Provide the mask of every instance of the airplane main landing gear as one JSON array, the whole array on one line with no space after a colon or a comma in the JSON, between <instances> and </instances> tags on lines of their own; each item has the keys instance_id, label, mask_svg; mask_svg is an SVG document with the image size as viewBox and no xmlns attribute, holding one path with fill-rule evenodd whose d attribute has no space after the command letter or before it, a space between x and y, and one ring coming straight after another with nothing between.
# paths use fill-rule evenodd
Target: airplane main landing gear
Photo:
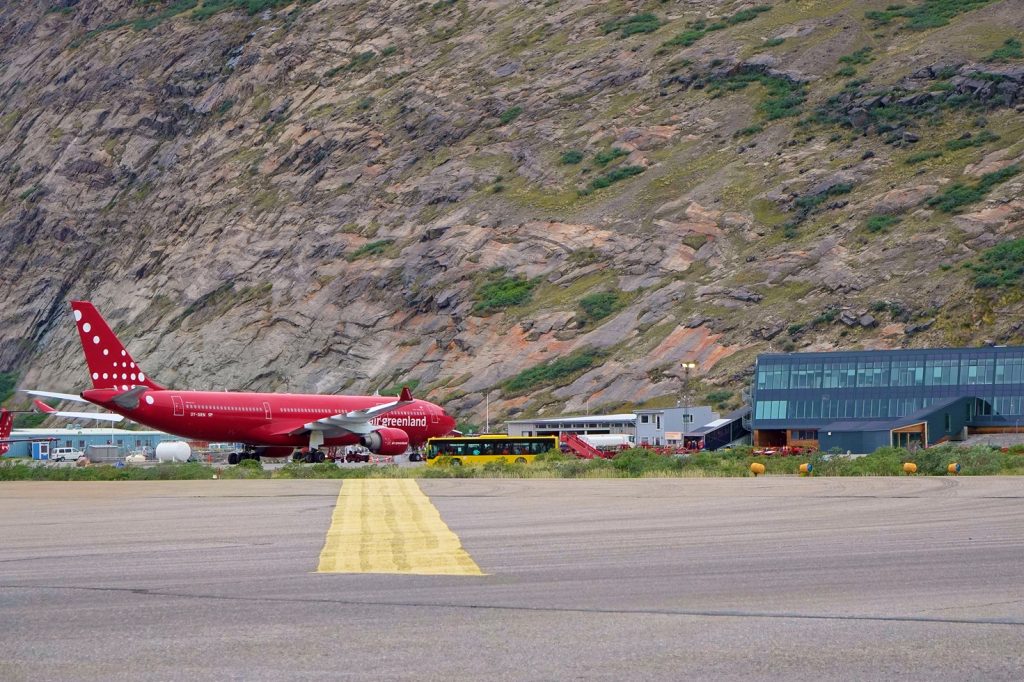
<instances>
[{"instance_id":1,"label":"airplane main landing gear","mask_svg":"<svg viewBox=\"0 0 1024 682\"><path fill-rule=\"evenodd\" d=\"M299 451L293 452L292 459L293 462L313 463L321 463L326 461L326 454L321 450L312 450L305 452Z\"/></svg>"},{"instance_id":2,"label":"airplane main landing gear","mask_svg":"<svg viewBox=\"0 0 1024 682\"><path fill-rule=\"evenodd\" d=\"M247 450L240 453L236 452L230 453L228 457L228 465L235 465L246 460L251 460L260 461L260 455L254 450Z\"/></svg>"}]
</instances>

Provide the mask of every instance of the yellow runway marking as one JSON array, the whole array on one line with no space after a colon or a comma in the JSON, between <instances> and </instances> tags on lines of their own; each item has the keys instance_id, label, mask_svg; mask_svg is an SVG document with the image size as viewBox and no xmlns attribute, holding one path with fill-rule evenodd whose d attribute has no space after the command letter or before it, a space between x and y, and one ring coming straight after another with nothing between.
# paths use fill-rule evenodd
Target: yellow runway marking
<instances>
[{"instance_id":1,"label":"yellow runway marking","mask_svg":"<svg viewBox=\"0 0 1024 682\"><path fill-rule=\"evenodd\" d=\"M438 575L483 575L482 571L463 548L457 535L451 531L441 518L440 514L413 479L371 479L367 480L348 480L343 483L319 560L318 573L392 573Z\"/></svg>"}]
</instances>

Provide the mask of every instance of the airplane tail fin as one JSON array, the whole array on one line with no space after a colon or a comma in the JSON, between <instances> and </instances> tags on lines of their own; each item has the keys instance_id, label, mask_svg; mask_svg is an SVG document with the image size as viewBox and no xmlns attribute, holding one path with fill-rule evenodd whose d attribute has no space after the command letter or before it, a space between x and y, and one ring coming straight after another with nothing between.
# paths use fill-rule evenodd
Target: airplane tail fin
<instances>
[{"instance_id":1,"label":"airplane tail fin","mask_svg":"<svg viewBox=\"0 0 1024 682\"><path fill-rule=\"evenodd\" d=\"M9 437L11 433L13 425L13 414L6 409L0 408L0 439L5 439Z\"/></svg>"},{"instance_id":2,"label":"airplane tail fin","mask_svg":"<svg viewBox=\"0 0 1024 682\"><path fill-rule=\"evenodd\" d=\"M116 389L127 391L138 386L144 386L157 391L165 388L154 382L144 373L112 330L93 305L89 302L73 301L71 304L94 389Z\"/></svg>"},{"instance_id":3,"label":"airplane tail fin","mask_svg":"<svg viewBox=\"0 0 1024 682\"><path fill-rule=\"evenodd\" d=\"M0 408L0 456L5 455L10 448L10 444L2 441L10 436L13 424L13 414L5 409Z\"/></svg>"}]
</instances>

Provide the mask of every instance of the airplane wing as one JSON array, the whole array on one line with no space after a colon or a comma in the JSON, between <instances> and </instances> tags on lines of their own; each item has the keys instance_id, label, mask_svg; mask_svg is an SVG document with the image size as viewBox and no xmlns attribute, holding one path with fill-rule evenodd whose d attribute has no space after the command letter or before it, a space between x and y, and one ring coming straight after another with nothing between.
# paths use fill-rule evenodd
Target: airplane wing
<instances>
[{"instance_id":1,"label":"airplane wing","mask_svg":"<svg viewBox=\"0 0 1024 682\"><path fill-rule=\"evenodd\" d=\"M47 398L52 398L82 403L86 403L89 402L77 395L52 392L22 389L20 390L31 395Z\"/></svg>"},{"instance_id":2,"label":"airplane wing","mask_svg":"<svg viewBox=\"0 0 1024 682\"><path fill-rule=\"evenodd\" d=\"M51 407L40 400L35 400L34 404L38 409L42 413L53 416L78 419L85 419L107 421L114 423L122 421L123 416L109 413L91 412L76 412L60 411Z\"/></svg>"},{"instance_id":3,"label":"airplane wing","mask_svg":"<svg viewBox=\"0 0 1024 682\"><path fill-rule=\"evenodd\" d=\"M299 428L291 431L291 436L313 431L350 433L360 435L365 435L381 428L370 423L371 420L389 412L414 402L411 392L408 387L404 387L398 400L372 407L323 418L306 424Z\"/></svg>"}]
</instances>

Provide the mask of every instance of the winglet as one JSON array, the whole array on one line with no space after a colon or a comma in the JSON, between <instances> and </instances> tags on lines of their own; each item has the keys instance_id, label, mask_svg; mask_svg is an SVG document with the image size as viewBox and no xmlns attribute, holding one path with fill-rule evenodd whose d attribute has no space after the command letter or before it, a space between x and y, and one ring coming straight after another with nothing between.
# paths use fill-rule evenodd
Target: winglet
<instances>
[{"instance_id":1,"label":"winglet","mask_svg":"<svg viewBox=\"0 0 1024 682\"><path fill-rule=\"evenodd\" d=\"M404 386L398 399L403 402L409 402L413 401L413 397L411 391L408 386Z\"/></svg>"},{"instance_id":2,"label":"winglet","mask_svg":"<svg viewBox=\"0 0 1024 682\"><path fill-rule=\"evenodd\" d=\"M39 410L37 411L44 413L49 414L57 412L56 409L48 405L41 400L37 400L39 399L33 401L34 406Z\"/></svg>"}]
</instances>

